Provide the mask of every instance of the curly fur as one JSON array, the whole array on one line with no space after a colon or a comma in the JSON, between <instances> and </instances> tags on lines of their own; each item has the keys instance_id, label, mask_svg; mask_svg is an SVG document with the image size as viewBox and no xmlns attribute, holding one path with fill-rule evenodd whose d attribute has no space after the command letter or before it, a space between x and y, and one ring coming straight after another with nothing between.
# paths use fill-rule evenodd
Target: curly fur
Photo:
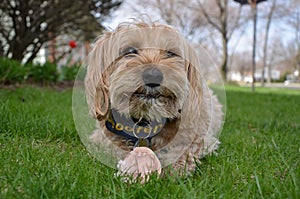
<instances>
[{"instance_id":1,"label":"curly fur","mask_svg":"<svg viewBox=\"0 0 300 199\"><path fill-rule=\"evenodd\" d=\"M128 144L128 140L107 130L105 126L105 121L108 117L112 108L129 118L142 118L146 120L155 120L159 121L167 117L169 121L160 133L151 139L151 148L157 155L163 166L172 164L174 169L188 172L195 169L195 159L211 153L218 147L219 143L217 136L222 124L222 107L212 92L205 84L200 71L200 62L195 51L183 37L176 30L169 26L155 23L136 22L119 25L114 31L105 33L96 41L92 50L87 59L87 72L85 80L86 96L90 113L98 122L101 128L97 129L91 137L93 143L105 143L108 147L114 145L120 148L118 157L122 157L133 148L132 144ZM151 88L145 86L142 77L142 72L148 68L157 68L163 73L163 81L159 87ZM134 47L139 53L126 55L122 54L129 47ZM150 92L155 93L155 97L148 99L144 96Z\"/></svg>"}]
</instances>

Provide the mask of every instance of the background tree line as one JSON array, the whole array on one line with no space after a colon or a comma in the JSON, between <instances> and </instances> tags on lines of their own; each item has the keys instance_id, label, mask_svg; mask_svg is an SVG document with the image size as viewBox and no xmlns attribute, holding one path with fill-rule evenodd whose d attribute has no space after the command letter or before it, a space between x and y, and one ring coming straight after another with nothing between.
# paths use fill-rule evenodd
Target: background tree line
<instances>
[{"instance_id":1,"label":"background tree line","mask_svg":"<svg viewBox=\"0 0 300 199\"><path fill-rule=\"evenodd\" d=\"M93 39L101 32L103 28L101 24L106 17L122 3L118 0L79 0L75 1L71 0L2 0L0 4L0 56L7 57L17 60L22 60L26 63L31 62L36 56L41 47L48 41L49 41L61 34L70 34L80 39L89 41Z\"/></svg>"},{"instance_id":2,"label":"background tree line","mask_svg":"<svg viewBox=\"0 0 300 199\"><path fill-rule=\"evenodd\" d=\"M2 0L0 4L0 56L20 60L26 63L31 62L42 47L58 35L65 34L71 35L81 41L92 41L103 29L103 22L122 21L119 14L112 15L116 10L126 19L144 14L174 26L196 45L201 45L211 53L224 77L228 76L228 71L239 71L243 76L250 70L252 55L251 48L252 36L252 14L250 6L242 6L233 0L194 0L188 1L176 0L79 0L75 2L70 0ZM260 68L270 67L276 67L284 71L292 72L300 69L300 0L267 0L257 5L257 37L256 62ZM249 2L254 0L244 0Z\"/></svg>"}]
</instances>

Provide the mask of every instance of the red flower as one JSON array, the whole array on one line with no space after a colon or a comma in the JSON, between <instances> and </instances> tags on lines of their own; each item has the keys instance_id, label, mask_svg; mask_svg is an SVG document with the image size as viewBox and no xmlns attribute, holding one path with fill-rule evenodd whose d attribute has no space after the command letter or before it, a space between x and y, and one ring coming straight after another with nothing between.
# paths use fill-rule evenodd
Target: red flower
<instances>
[{"instance_id":1,"label":"red flower","mask_svg":"<svg viewBox=\"0 0 300 199\"><path fill-rule=\"evenodd\" d=\"M69 45L71 49L76 48L77 44L76 45L76 41L72 40L70 42L69 40Z\"/></svg>"}]
</instances>

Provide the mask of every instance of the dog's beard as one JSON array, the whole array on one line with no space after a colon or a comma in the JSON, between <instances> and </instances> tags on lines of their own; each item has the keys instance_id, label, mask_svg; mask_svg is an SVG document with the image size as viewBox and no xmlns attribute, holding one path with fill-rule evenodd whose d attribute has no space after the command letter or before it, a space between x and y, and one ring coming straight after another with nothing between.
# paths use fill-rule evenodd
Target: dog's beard
<instances>
[{"instance_id":1,"label":"dog's beard","mask_svg":"<svg viewBox=\"0 0 300 199\"><path fill-rule=\"evenodd\" d=\"M176 96L171 90L164 86L150 87L145 85L138 88L131 96L129 102L129 113L132 118L138 118L136 119L142 118L148 121L152 121L155 120L160 121L164 118L172 119L178 117L179 113L180 113L178 101Z\"/></svg>"},{"instance_id":2,"label":"dog's beard","mask_svg":"<svg viewBox=\"0 0 300 199\"><path fill-rule=\"evenodd\" d=\"M111 108L115 109L121 114L129 118L142 119L149 121L162 121L166 119L172 119L180 117L180 112L189 94L189 81L187 77L184 65L183 66L184 61L179 57L169 61L161 59L161 63L155 64L151 66L160 70L163 76L163 81L154 87L151 83L158 83L156 82L150 82L150 84L145 83L143 79L143 72L150 67L151 63L145 64L141 57L121 60L115 63L115 69L110 78L110 84L109 88L110 94L110 100ZM151 52L147 52L144 56L148 55Z\"/></svg>"},{"instance_id":3,"label":"dog's beard","mask_svg":"<svg viewBox=\"0 0 300 199\"><path fill-rule=\"evenodd\" d=\"M137 79L138 75L131 76L134 74L138 74L131 71L127 73L123 71L122 75L115 79L113 78L112 84L110 87L110 100L111 108L116 110L123 115L129 118L142 119L149 121L161 121L167 118L169 119L173 119L180 116L180 112L186 100L189 93L188 86L188 80L184 78L179 78L185 75L179 75L175 76L175 74L171 75L177 79L170 78L170 79L167 83L156 87L150 87L142 83L143 82ZM169 68L168 73L173 74ZM165 75L165 78L168 79L168 75Z\"/></svg>"}]
</instances>

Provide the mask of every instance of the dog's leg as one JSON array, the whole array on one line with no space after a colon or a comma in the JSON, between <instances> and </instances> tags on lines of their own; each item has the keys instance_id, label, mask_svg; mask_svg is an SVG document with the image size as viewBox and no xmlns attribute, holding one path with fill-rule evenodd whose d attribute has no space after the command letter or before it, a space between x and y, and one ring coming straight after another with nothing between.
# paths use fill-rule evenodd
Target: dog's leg
<instances>
[{"instance_id":1,"label":"dog's leg","mask_svg":"<svg viewBox=\"0 0 300 199\"><path fill-rule=\"evenodd\" d=\"M211 137L201 138L200 137L194 141L189 147L186 151L186 152L182 154L176 162L172 164L172 168L176 171L177 171L179 175L188 175L192 173L195 170L197 161L201 162L200 161L200 158L204 157L206 155L211 155L216 149L217 151L218 145L221 143L215 138Z\"/></svg>"}]
</instances>

